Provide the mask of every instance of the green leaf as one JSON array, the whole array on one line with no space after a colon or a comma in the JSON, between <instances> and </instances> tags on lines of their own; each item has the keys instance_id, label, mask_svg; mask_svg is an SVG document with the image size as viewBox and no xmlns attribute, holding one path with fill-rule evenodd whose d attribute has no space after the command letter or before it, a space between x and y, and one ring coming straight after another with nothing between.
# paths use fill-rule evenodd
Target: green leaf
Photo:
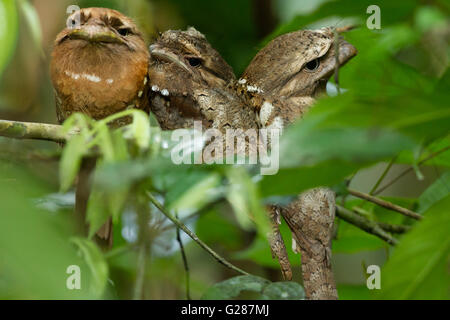
<instances>
[{"instance_id":1,"label":"green leaf","mask_svg":"<svg viewBox=\"0 0 450 320\"><path fill-rule=\"evenodd\" d=\"M303 287L299 284L295 282L275 282L277 283L272 283L265 287L262 293L264 296L271 300L301 300L305 299L305 293Z\"/></svg>"},{"instance_id":2,"label":"green leaf","mask_svg":"<svg viewBox=\"0 0 450 320\"><path fill-rule=\"evenodd\" d=\"M263 198L275 195L294 195L309 189L320 186L333 186L343 181L343 179L355 172L361 166L337 160L335 161L324 162L313 166L304 166L296 168L291 168L281 169L276 175L268 176L263 176L262 180L259 183Z\"/></svg>"},{"instance_id":3,"label":"green leaf","mask_svg":"<svg viewBox=\"0 0 450 320\"><path fill-rule=\"evenodd\" d=\"M230 184L228 189L227 198L234 210L238 221L243 228L249 229L251 226L251 221L254 221L260 234L266 236L270 231L270 225L267 212L261 205L259 190L256 184L252 180L243 167L234 167L227 170L227 174Z\"/></svg>"},{"instance_id":4,"label":"green leaf","mask_svg":"<svg viewBox=\"0 0 450 320\"><path fill-rule=\"evenodd\" d=\"M187 179L180 178L174 188L179 191L178 196L174 198L172 192L172 196L169 208L174 211L188 210L189 211L195 211L200 209L211 201L217 198L219 194L218 187L220 186L221 176L217 173L207 173L207 174L192 172L192 174L186 177Z\"/></svg>"},{"instance_id":5,"label":"green leaf","mask_svg":"<svg viewBox=\"0 0 450 320\"><path fill-rule=\"evenodd\" d=\"M141 150L148 150L151 136L151 130L149 117L143 111L137 110L133 115L133 122L131 126L131 134L134 138L137 144Z\"/></svg>"},{"instance_id":6,"label":"green leaf","mask_svg":"<svg viewBox=\"0 0 450 320\"><path fill-rule=\"evenodd\" d=\"M422 213L426 211L437 202L447 197L450 193L450 172L446 172L434 182L431 186L426 189L418 199L419 205L417 212Z\"/></svg>"},{"instance_id":7,"label":"green leaf","mask_svg":"<svg viewBox=\"0 0 450 320\"><path fill-rule=\"evenodd\" d=\"M447 234L450 229L450 196L448 196L437 203L424 213L425 218L417 224L414 229L404 236L392 255L382 270L382 288L381 297L385 299L449 299L448 290L450 286L450 280L448 274L448 268L450 248L450 239Z\"/></svg>"},{"instance_id":8,"label":"green leaf","mask_svg":"<svg viewBox=\"0 0 450 320\"><path fill-rule=\"evenodd\" d=\"M16 7L16 2L13 0L0 0L0 76L1 76L13 53L15 49L18 35L18 17Z\"/></svg>"},{"instance_id":9,"label":"green leaf","mask_svg":"<svg viewBox=\"0 0 450 320\"><path fill-rule=\"evenodd\" d=\"M63 151L59 169L60 177L60 188L62 192L67 192L71 188L80 169L82 159L86 151L86 145L84 137L80 135L76 135L71 138L67 143Z\"/></svg>"},{"instance_id":10,"label":"green leaf","mask_svg":"<svg viewBox=\"0 0 450 320\"><path fill-rule=\"evenodd\" d=\"M97 187L95 183L88 202L87 213L86 219L89 224L89 238L92 238L95 234L107 221L111 215L108 205L108 194L103 190Z\"/></svg>"},{"instance_id":11,"label":"green leaf","mask_svg":"<svg viewBox=\"0 0 450 320\"><path fill-rule=\"evenodd\" d=\"M216 284L209 288L204 294L201 299L204 300L226 300L236 298L244 291L249 291L258 293L262 293L265 287L270 284L270 281L259 277L253 276L239 276L224 281Z\"/></svg>"},{"instance_id":12,"label":"green leaf","mask_svg":"<svg viewBox=\"0 0 450 320\"><path fill-rule=\"evenodd\" d=\"M78 247L82 254L90 271L92 278L91 277L90 289L92 293L96 296L100 298L104 292L107 284L108 276L108 265L102 253L97 245L93 242L89 240L81 238L72 238L71 241Z\"/></svg>"}]
</instances>

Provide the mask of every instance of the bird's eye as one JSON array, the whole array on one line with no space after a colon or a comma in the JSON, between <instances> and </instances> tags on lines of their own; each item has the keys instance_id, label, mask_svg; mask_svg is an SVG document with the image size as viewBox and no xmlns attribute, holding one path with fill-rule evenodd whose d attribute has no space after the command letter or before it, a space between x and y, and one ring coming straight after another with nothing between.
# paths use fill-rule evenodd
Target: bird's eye
<instances>
[{"instance_id":1,"label":"bird's eye","mask_svg":"<svg viewBox=\"0 0 450 320\"><path fill-rule=\"evenodd\" d=\"M122 28L117 30L120 35L124 37L128 36L131 32L132 31L128 28Z\"/></svg>"},{"instance_id":2,"label":"bird's eye","mask_svg":"<svg viewBox=\"0 0 450 320\"><path fill-rule=\"evenodd\" d=\"M189 61L190 66L194 67L198 67L201 66L202 62L203 61L199 58L193 57L189 57L188 59L187 57L188 63Z\"/></svg>"},{"instance_id":3,"label":"bird's eye","mask_svg":"<svg viewBox=\"0 0 450 320\"><path fill-rule=\"evenodd\" d=\"M305 69L308 71L313 72L311 71L316 71L320 65L320 60L318 59L316 59L309 62L305 65Z\"/></svg>"}]
</instances>

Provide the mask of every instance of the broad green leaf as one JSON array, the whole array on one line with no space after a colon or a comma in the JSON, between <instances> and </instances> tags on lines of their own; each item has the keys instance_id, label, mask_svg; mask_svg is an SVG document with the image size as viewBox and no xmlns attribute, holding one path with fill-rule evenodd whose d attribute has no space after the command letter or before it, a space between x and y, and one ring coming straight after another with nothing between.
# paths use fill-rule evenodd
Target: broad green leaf
<instances>
[{"instance_id":1,"label":"broad green leaf","mask_svg":"<svg viewBox=\"0 0 450 320\"><path fill-rule=\"evenodd\" d=\"M266 297L271 300L301 300L305 299L305 293L303 287L299 284L295 282L275 282L277 283L272 283L265 287L262 293Z\"/></svg>"},{"instance_id":2,"label":"broad green leaf","mask_svg":"<svg viewBox=\"0 0 450 320\"><path fill-rule=\"evenodd\" d=\"M67 192L71 188L80 169L82 159L87 150L86 149L86 145L84 137L80 135L76 135L71 138L67 143L63 151L59 169L60 177L60 188L62 192Z\"/></svg>"},{"instance_id":3,"label":"broad green leaf","mask_svg":"<svg viewBox=\"0 0 450 320\"><path fill-rule=\"evenodd\" d=\"M228 188L227 198L234 210L238 221L242 227L247 229L251 227L251 221L253 220L257 227L258 232L262 235L267 235L270 231L270 224L267 212L263 206L262 208L258 187L252 180L243 167L234 167L227 170L227 174L230 184Z\"/></svg>"},{"instance_id":4,"label":"broad green leaf","mask_svg":"<svg viewBox=\"0 0 450 320\"><path fill-rule=\"evenodd\" d=\"M259 183L261 192L263 197L268 197L274 195L294 195L309 189L320 186L333 186L339 183L358 169L359 165L344 162L335 160L335 161L324 162L313 166L306 166L302 167L281 169L276 175L270 176L264 176Z\"/></svg>"},{"instance_id":5,"label":"broad green leaf","mask_svg":"<svg viewBox=\"0 0 450 320\"><path fill-rule=\"evenodd\" d=\"M194 179L184 179L181 176L178 182L178 186L174 186L177 190L182 191L176 198L172 198L169 206L170 210L179 211L185 210L190 211L195 211L200 209L211 201L215 200L220 194L218 187L220 186L221 176L217 173L212 173L208 174L196 174L187 176Z\"/></svg>"},{"instance_id":6,"label":"broad green leaf","mask_svg":"<svg viewBox=\"0 0 450 320\"><path fill-rule=\"evenodd\" d=\"M29 299L33 300L74 299L91 299L96 298L87 288L87 283L82 274L80 290L69 290L65 284L70 274L66 273L69 266L76 265L83 270L88 270L86 264L77 254L76 248L69 243L68 239L72 236L74 227L68 216L47 211L36 207L33 200L55 191L32 174L25 168L9 163L0 162L0 256L1 281L0 288L0 299Z\"/></svg>"},{"instance_id":7,"label":"broad green leaf","mask_svg":"<svg viewBox=\"0 0 450 320\"><path fill-rule=\"evenodd\" d=\"M113 162L117 159L116 156L110 130L108 126L104 123L103 122L99 122L98 121L97 126L98 131L96 139L98 139L98 143L97 144L100 149L104 161L109 162Z\"/></svg>"},{"instance_id":8,"label":"broad green leaf","mask_svg":"<svg viewBox=\"0 0 450 320\"><path fill-rule=\"evenodd\" d=\"M427 210L424 214L424 219L415 225L414 229L404 236L392 255L382 270L382 288L381 297L385 299L449 299L450 278L448 274L448 266L450 255L450 239L447 234L450 229L450 197L448 196Z\"/></svg>"},{"instance_id":9,"label":"broad green leaf","mask_svg":"<svg viewBox=\"0 0 450 320\"><path fill-rule=\"evenodd\" d=\"M88 203L86 220L89 224L89 238L92 238L96 233L107 221L111 215L109 210L108 195L104 190L102 190L94 183L93 189L91 192Z\"/></svg>"},{"instance_id":10,"label":"broad green leaf","mask_svg":"<svg viewBox=\"0 0 450 320\"><path fill-rule=\"evenodd\" d=\"M149 146L151 135L150 121L148 117L143 111L137 110L133 115L133 122L131 126L132 134L137 144L141 150L146 150Z\"/></svg>"},{"instance_id":11,"label":"broad green leaf","mask_svg":"<svg viewBox=\"0 0 450 320\"><path fill-rule=\"evenodd\" d=\"M13 53L15 49L18 35L18 18L15 0L0 0L0 76L1 76Z\"/></svg>"},{"instance_id":12,"label":"broad green leaf","mask_svg":"<svg viewBox=\"0 0 450 320\"><path fill-rule=\"evenodd\" d=\"M73 238L71 241L78 247L82 254L83 258L84 258L92 276L91 278L90 289L96 297L100 298L104 292L107 284L108 276L108 265L102 253L97 245L93 242L89 240L81 238Z\"/></svg>"},{"instance_id":13,"label":"broad green leaf","mask_svg":"<svg viewBox=\"0 0 450 320\"><path fill-rule=\"evenodd\" d=\"M425 212L432 206L437 202L447 197L450 193L450 172L446 172L441 176L429 187L422 194L418 199L419 205L418 212L421 213Z\"/></svg>"},{"instance_id":14,"label":"broad green leaf","mask_svg":"<svg viewBox=\"0 0 450 320\"><path fill-rule=\"evenodd\" d=\"M204 294L201 299L206 300L227 300L231 299L236 298L244 291L249 291L258 293L262 293L265 287L270 284L270 281L259 277L253 276L238 276L233 278L232 278L216 284L209 288Z\"/></svg>"}]
</instances>

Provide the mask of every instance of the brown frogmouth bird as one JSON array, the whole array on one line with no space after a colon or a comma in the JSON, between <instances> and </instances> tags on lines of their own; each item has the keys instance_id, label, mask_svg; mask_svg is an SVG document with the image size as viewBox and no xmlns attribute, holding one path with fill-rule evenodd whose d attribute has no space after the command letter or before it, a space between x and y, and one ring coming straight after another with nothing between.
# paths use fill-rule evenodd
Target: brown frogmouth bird
<instances>
[{"instance_id":1,"label":"brown frogmouth bird","mask_svg":"<svg viewBox=\"0 0 450 320\"><path fill-rule=\"evenodd\" d=\"M357 54L356 48L336 36L334 30L329 27L318 30L304 30L286 34L273 40L257 54L235 86L239 95L258 112L261 127L281 129L303 116L314 103L317 97L325 93L327 83L334 72ZM335 195L330 189L318 188L302 194L286 208L272 206L272 221L280 221L279 213L282 213L293 234L293 250L302 253L302 270L307 299L337 299L337 293L331 266L331 238L335 213ZM284 251L279 251L279 259L283 270L291 270L287 256L282 256Z\"/></svg>"},{"instance_id":2,"label":"brown frogmouth bird","mask_svg":"<svg viewBox=\"0 0 450 320\"><path fill-rule=\"evenodd\" d=\"M149 112L149 107L147 77L149 57L148 51L142 35L133 21L119 12L114 10L103 8L85 8L70 15L67 21L67 27L57 35L53 49L50 69L52 82L55 90L57 117L60 123L64 122L70 115L76 112L83 113L97 120L102 119L112 114L132 108L136 108ZM85 160L78 180L77 191L76 212L85 215L88 194L90 187L88 180L90 172L96 164ZM118 126L125 124L130 119L121 119L111 125ZM103 233L102 238L110 238L110 228Z\"/></svg>"},{"instance_id":3,"label":"brown frogmouth bird","mask_svg":"<svg viewBox=\"0 0 450 320\"><path fill-rule=\"evenodd\" d=\"M258 112L262 127L282 128L299 118L313 105L317 97L325 93L327 83L337 67L341 67L356 55L357 51L352 45L341 39L339 41L338 57L336 57L335 39L333 29L329 28L324 28L317 30L302 30L282 35L274 39L255 56L237 83L236 88L240 95L244 97L248 104L254 107Z\"/></svg>"},{"instance_id":4,"label":"brown frogmouth bird","mask_svg":"<svg viewBox=\"0 0 450 320\"><path fill-rule=\"evenodd\" d=\"M236 79L232 69L212 46L208 42L205 36L193 28L190 28L186 31L168 31L162 34L156 43L150 46L151 60L149 72L152 102L152 110L163 129L170 130L181 128L192 128L195 121L200 121L206 129L212 128L224 133L228 129L259 129L258 118L254 108L247 105L237 94L232 85ZM269 238L273 255L282 259L287 255L286 249L279 233L275 232ZM244 153L254 152L258 146L248 144L245 150L232 150L236 153L246 152ZM291 279L292 271L282 269L285 279ZM283 263L282 267L289 264ZM273 228L277 228L276 223Z\"/></svg>"},{"instance_id":5,"label":"brown frogmouth bird","mask_svg":"<svg viewBox=\"0 0 450 320\"><path fill-rule=\"evenodd\" d=\"M200 121L205 129L216 129L223 133L228 129L237 128L244 130L258 128L258 124L255 111L244 104L239 96L228 85L236 79L232 69L212 46L208 42L205 36L194 28L190 27L187 31L171 30L164 32L155 43L150 46L150 53L149 82L151 90L151 110L155 115L161 127L166 130L172 130L182 128L192 128L195 121Z\"/></svg>"}]
</instances>

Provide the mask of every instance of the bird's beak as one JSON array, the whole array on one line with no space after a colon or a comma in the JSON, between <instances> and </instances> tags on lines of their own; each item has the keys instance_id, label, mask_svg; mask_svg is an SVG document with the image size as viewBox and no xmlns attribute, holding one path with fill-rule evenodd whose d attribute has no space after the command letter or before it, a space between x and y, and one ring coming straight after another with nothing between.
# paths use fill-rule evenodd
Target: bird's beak
<instances>
[{"instance_id":1,"label":"bird's beak","mask_svg":"<svg viewBox=\"0 0 450 320\"><path fill-rule=\"evenodd\" d=\"M190 73L192 73L192 71L177 55L170 51L157 44L151 44L149 48L151 56L155 59L168 62L174 63L180 67L184 69Z\"/></svg>"},{"instance_id":2,"label":"bird's beak","mask_svg":"<svg viewBox=\"0 0 450 320\"><path fill-rule=\"evenodd\" d=\"M99 25L93 24L89 24L81 27L82 28L78 28L72 29L68 34L69 39L78 39L83 40L94 43L123 43L122 39L112 31L106 27Z\"/></svg>"},{"instance_id":3,"label":"bird's beak","mask_svg":"<svg viewBox=\"0 0 450 320\"><path fill-rule=\"evenodd\" d=\"M341 40L339 44L339 62L341 66L357 55L357 49L352 45L346 41L345 40Z\"/></svg>"},{"instance_id":4,"label":"bird's beak","mask_svg":"<svg viewBox=\"0 0 450 320\"><path fill-rule=\"evenodd\" d=\"M337 65L335 60L336 55L335 44L330 52L331 56L329 62L325 68L323 68L318 76L319 79L328 80L333 74L336 68L340 68L344 65L350 60L357 55L357 49L352 45L346 41L341 39L339 42L338 61Z\"/></svg>"}]
</instances>

